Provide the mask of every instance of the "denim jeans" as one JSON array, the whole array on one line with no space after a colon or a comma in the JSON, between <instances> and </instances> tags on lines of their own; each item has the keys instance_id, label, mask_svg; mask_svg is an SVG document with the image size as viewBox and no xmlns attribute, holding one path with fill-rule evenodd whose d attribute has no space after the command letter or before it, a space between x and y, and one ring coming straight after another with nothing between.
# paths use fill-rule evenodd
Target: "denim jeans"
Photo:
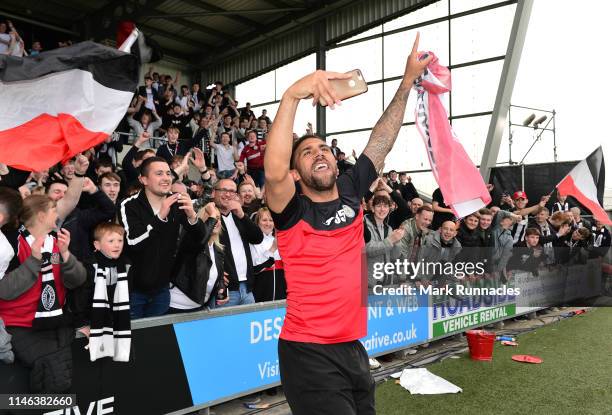
<instances>
[{"instance_id":1,"label":"denim jeans","mask_svg":"<svg viewBox=\"0 0 612 415\"><path fill-rule=\"evenodd\" d=\"M239 282L239 291L228 291L229 295L229 300L226 304L222 305L216 305L217 308L227 307L240 305L251 304L255 303L254 297L252 292L247 291L247 282Z\"/></svg>"},{"instance_id":2,"label":"denim jeans","mask_svg":"<svg viewBox=\"0 0 612 415\"><path fill-rule=\"evenodd\" d=\"M163 288L151 294L146 294L135 291L130 292L130 313L131 319L137 319L147 317L159 316L164 314L168 311L170 302L170 293L169 288Z\"/></svg>"}]
</instances>

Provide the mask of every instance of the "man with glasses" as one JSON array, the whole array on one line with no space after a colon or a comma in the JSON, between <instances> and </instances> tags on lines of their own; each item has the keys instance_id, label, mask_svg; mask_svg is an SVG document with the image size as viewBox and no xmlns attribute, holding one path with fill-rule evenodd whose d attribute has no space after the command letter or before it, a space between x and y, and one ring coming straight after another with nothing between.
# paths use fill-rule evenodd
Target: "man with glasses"
<instances>
[{"instance_id":1,"label":"man with glasses","mask_svg":"<svg viewBox=\"0 0 612 415\"><path fill-rule=\"evenodd\" d=\"M222 179L217 182L213 191L213 199L222 216L222 231L220 237L220 242L224 247L225 256L224 269L229 281L228 289L229 295L229 300L224 307L255 303L254 297L252 292L254 279L252 258L250 252L249 243L256 245L262 242L263 234L259 227L252 222L242 209L235 182L230 179Z\"/></svg>"}]
</instances>

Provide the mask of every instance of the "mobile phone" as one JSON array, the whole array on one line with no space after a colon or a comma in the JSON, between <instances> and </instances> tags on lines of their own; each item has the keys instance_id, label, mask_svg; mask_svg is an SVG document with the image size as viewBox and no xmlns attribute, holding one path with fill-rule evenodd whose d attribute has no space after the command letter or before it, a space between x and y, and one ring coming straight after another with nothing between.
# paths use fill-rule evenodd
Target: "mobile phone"
<instances>
[{"instance_id":1,"label":"mobile phone","mask_svg":"<svg viewBox=\"0 0 612 415\"><path fill-rule=\"evenodd\" d=\"M334 89L339 100L345 100L364 93L368 91L368 87L363 75L359 69L355 69L346 73L351 73L351 78L347 79L334 79L330 80L330 84ZM321 97L318 102L322 106L326 106L327 104Z\"/></svg>"}]
</instances>

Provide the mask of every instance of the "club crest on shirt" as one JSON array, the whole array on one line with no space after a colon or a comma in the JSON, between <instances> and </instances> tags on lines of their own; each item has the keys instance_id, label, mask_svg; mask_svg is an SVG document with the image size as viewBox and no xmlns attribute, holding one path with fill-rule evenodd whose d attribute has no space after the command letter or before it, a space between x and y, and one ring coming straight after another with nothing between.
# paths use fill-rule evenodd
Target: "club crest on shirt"
<instances>
[{"instance_id":1,"label":"club crest on shirt","mask_svg":"<svg viewBox=\"0 0 612 415\"><path fill-rule=\"evenodd\" d=\"M355 211L351 207L346 205L342 205L342 208L338 211L337 211L335 215L324 221L325 226L329 226L333 223L337 224L347 222L347 218L351 218L355 217Z\"/></svg>"},{"instance_id":2,"label":"club crest on shirt","mask_svg":"<svg viewBox=\"0 0 612 415\"><path fill-rule=\"evenodd\" d=\"M48 311L52 309L55 303L55 299L56 297L54 289L51 286L47 285L43 290L41 297L42 301L43 308Z\"/></svg>"},{"instance_id":3,"label":"club crest on shirt","mask_svg":"<svg viewBox=\"0 0 612 415\"><path fill-rule=\"evenodd\" d=\"M55 252L51 254L51 264L56 265L60 264L60 254L56 252Z\"/></svg>"}]
</instances>

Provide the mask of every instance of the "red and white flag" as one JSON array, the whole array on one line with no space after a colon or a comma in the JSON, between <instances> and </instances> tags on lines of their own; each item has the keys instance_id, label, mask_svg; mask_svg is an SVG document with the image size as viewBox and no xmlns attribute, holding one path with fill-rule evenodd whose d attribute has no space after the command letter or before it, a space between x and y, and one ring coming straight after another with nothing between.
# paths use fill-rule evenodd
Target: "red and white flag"
<instances>
[{"instance_id":1,"label":"red and white flag","mask_svg":"<svg viewBox=\"0 0 612 415\"><path fill-rule=\"evenodd\" d=\"M92 42L83 42L68 47L47 51L32 57L0 56L0 140L0 162L22 170L39 171L71 157L104 141L107 136L112 133L127 111L138 81L138 62L133 55Z\"/></svg>"},{"instance_id":2,"label":"red and white flag","mask_svg":"<svg viewBox=\"0 0 612 415\"><path fill-rule=\"evenodd\" d=\"M605 166L602 148L600 146L585 159L580 162L562 179L560 183L556 186L560 194L571 195L592 213L595 219L607 225L612 225L612 223L602 206L605 183Z\"/></svg>"},{"instance_id":3,"label":"red and white flag","mask_svg":"<svg viewBox=\"0 0 612 415\"><path fill-rule=\"evenodd\" d=\"M415 81L415 87L417 91L416 126L423 138L433 173L443 195L445 204L449 206L457 217L464 217L484 207L491 202L491 198L481 175L455 134L448 120L448 115L439 97L451 90L451 78L449 69L439 64L436 56L431 52L426 52L434 57L420 78Z\"/></svg>"}]
</instances>

